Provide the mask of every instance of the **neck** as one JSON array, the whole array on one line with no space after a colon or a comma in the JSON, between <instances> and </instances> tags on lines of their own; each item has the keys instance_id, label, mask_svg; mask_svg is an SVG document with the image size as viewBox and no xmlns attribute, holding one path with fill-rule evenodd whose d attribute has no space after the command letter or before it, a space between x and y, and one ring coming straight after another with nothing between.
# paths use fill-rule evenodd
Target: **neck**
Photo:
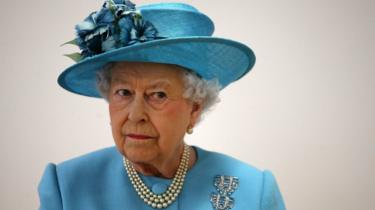
<instances>
[{"instance_id":1,"label":"neck","mask_svg":"<svg viewBox=\"0 0 375 210\"><path fill-rule=\"evenodd\" d=\"M136 171L146 176L153 176L170 179L173 178L179 166L181 159L183 151L183 146L179 151L176 156L177 158L173 158L170 160L161 162L157 161L150 163L132 163L133 166ZM195 150L191 147L189 147L190 152L188 169L189 169L195 164L196 160L196 155Z\"/></svg>"}]
</instances>

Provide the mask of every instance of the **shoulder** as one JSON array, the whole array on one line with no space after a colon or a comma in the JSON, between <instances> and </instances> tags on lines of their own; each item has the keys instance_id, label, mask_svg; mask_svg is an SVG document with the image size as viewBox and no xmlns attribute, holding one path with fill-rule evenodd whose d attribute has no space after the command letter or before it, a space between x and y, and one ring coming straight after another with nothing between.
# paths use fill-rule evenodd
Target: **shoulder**
<instances>
[{"instance_id":1,"label":"shoulder","mask_svg":"<svg viewBox=\"0 0 375 210\"><path fill-rule=\"evenodd\" d=\"M239 174L244 174L248 176L262 176L263 171L254 166L251 165L235 158L228 155L216 152L204 150L204 149L197 147L195 147L198 155L198 160L200 164L204 165L209 168L211 167L214 168L219 171L228 172Z\"/></svg>"},{"instance_id":2,"label":"shoulder","mask_svg":"<svg viewBox=\"0 0 375 210\"><path fill-rule=\"evenodd\" d=\"M103 172L110 171L109 168L113 169L118 167L121 168L122 164L121 165L122 158L121 154L120 154L115 147L108 147L79 156L63 162L56 165L56 169L58 176L63 177L71 177L84 176L88 177L88 175L92 176L92 174L103 174Z\"/></svg>"},{"instance_id":3,"label":"shoulder","mask_svg":"<svg viewBox=\"0 0 375 210\"><path fill-rule=\"evenodd\" d=\"M241 205L240 203L248 205L251 203L253 209L276 210L283 210L285 209L282 197L275 178L272 172L268 170L262 170L249 164L230 156L221 153L209 151L196 147L195 148L198 154L198 167L195 172L198 177L205 177L210 180L217 175L231 176L238 178L239 186L234 195L238 200L238 205L242 207L239 209L247 209L247 207Z\"/></svg>"},{"instance_id":4,"label":"shoulder","mask_svg":"<svg viewBox=\"0 0 375 210\"><path fill-rule=\"evenodd\" d=\"M261 170L251 165L239 160L235 158L221 153L208 151L204 150L200 148L196 147L196 150L198 154L198 159L197 164L195 169L193 168L195 175L201 177L205 177L208 181L212 183L213 177L219 176L223 176L236 177L239 181L239 187L238 191L241 191L240 195L252 194L256 201L261 194L263 186L264 172Z\"/></svg>"},{"instance_id":5,"label":"shoulder","mask_svg":"<svg viewBox=\"0 0 375 210\"><path fill-rule=\"evenodd\" d=\"M69 209L74 209L78 206L84 206L88 209L95 209L95 205L102 204L104 201L109 200L116 205L119 202L105 196L112 194L109 192L120 191L119 186L124 186L124 170L122 162L122 157L115 147L111 147L98 150L63 162L58 164L49 163L46 168L38 187L40 202L40 210L49 209L63 209L62 207ZM92 198L97 198L97 200L88 203L87 200Z\"/></svg>"},{"instance_id":6,"label":"shoulder","mask_svg":"<svg viewBox=\"0 0 375 210\"><path fill-rule=\"evenodd\" d=\"M109 164L117 160L121 157L121 155L117 150L116 148L112 146L113 147L109 147L101 149L70 159L57 164L57 168L66 169L78 167L91 167L105 164Z\"/></svg>"}]
</instances>

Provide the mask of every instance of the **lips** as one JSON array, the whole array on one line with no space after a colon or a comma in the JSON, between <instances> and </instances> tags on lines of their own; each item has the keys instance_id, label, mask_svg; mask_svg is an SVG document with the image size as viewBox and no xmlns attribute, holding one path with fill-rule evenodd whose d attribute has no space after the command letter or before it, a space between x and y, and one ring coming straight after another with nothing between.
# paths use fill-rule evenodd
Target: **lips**
<instances>
[{"instance_id":1,"label":"lips","mask_svg":"<svg viewBox=\"0 0 375 210\"><path fill-rule=\"evenodd\" d=\"M136 140L147 140L154 139L154 137L146 135L140 134L128 134L125 136L133 139Z\"/></svg>"}]
</instances>

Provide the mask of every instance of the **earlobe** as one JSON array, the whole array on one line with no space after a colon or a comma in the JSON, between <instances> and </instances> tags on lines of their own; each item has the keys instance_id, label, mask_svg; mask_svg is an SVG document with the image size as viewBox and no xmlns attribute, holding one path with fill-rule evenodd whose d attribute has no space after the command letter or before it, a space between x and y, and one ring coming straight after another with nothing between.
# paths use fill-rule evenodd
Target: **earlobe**
<instances>
[{"instance_id":1,"label":"earlobe","mask_svg":"<svg viewBox=\"0 0 375 210\"><path fill-rule=\"evenodd\" d=\"M195 102L194 101L192 109L192 113L193 115L198 113L199 114L200 114L202 107L201 103Z\"/></svg>"}]
</instances>

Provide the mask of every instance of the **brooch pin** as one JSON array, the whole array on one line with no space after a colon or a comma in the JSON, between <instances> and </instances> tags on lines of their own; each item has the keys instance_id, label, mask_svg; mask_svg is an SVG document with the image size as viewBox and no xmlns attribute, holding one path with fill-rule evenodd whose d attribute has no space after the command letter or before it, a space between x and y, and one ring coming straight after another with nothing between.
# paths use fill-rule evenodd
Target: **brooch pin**
<instances>
[{"instance_id":1,"label":"brooch pin","mask_svg":"<svg viewBox=\"0 0 375 210\"><path fill-rule=\"evenodd\" d=\"M217 191L218 192L211 193L210 200L215 210L228 210L234 207L234 200L230 195L238 188L239 184L239 180L237 177L221 175L217 175L214 179L214 185Z\"/></svg>"}]
</instances>

